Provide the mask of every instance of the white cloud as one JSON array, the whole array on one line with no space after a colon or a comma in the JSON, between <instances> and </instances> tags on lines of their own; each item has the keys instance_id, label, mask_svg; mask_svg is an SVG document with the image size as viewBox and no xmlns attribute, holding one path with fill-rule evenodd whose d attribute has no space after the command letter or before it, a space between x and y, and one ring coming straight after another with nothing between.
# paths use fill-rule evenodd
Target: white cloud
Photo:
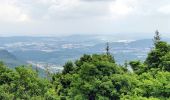
<instances>
[{"instance_id":1,"label":"white cloud","mask_svg":"<svg viewBox=\"0 0 170 100\"><path fill-rule=\"evenodd\" d=\"M107 1L101 0L55 0L35 0L37 1L31 0L30 1L24 0L15 0L11 1L9 0L5 0L8 2L5 2L6 6L4 7L2 6L1 5L2 9L6 9L9 11L1 10L6 12L7 13L2 13L3 15L1 16L9 16L5 18L5 19L10 21L16 19L18 20L16 21L26 21L30 20L31 17L33 21L34 20L40 20L46 19L56 21L54 20L69 19L87 19L96 18L100 19L105 18L103 19L116 18L121 18L126 16L132 12L133 12L135 3L136 0L105 0ZM9 13L12 12L11 15L7 14L8 13ZM0 19L4 19L2 18L0 18Z\"/></svg>"},{"instance_id":2,"label":"white cloud","mask_svg":"<svg viewBox=\"0 0 170 100\"><path fill-rule=\"evenodd\" d=\"M14 5L14 0L13 2L9 2L5 1L7 2L1 2L0 5L0 21L15 22L24 22L29 20L29 16L22 11L23 10L18 7Z\"/></svg>"},{"instance_id":3,"label":"white cloud","mask_svg":"<svg viewBox=\"0 0 170 100\"><path fill-rule=\"evenodd\" d=\"M136 1L134 0L118 0L110 4L110 10L113 18L117 18L124 17L128 15L133 12L134 8L135 5L136 7Z\"/></svg>"},{"instance_id":4,"label":"white cloud","mask_svg":"<svg viewBox=\"0 0 170 100\"><path fill-rule=\"evenodd\" d=\"M159 26L161 30L167 31L166 28L170 23L170 16L169 18L170 10L170 0L0 0L0 25L3 26L3 30L0 26L0 33L3 32L13 32L18 33L16 32L24 33L28 32L29 33L45 34L52 33L66 33L70 34L75 33L106 33L123 32L121 31L128 32L139 32L144 30L146 32L155 29L155 24ZM9 24L10 21L13 24ZM30 23L24 23L26 22L32 22ZM4 28L4 24L7 26Z\"/></svg>"},{"instance_id":5,"label":"white cloud","mask_svg":"<svg viewBox=\"0 0 170 100\"><path fill-rule=\"evenodd\" d=\"M47 19L51 19L54 20L58 18L65 19L69 19L69 18L73 20L74 19L94 19L92 18L101 19L114 19L121 18L129 14L135 9L132 7L135 6L136 0L100 0L65 0L51 0L50 6L49 4L48 6L48 10L43 17L43 18ZM53 3L51 2L53 1ZM43 1L44 3L44 0ZM133 5L132 4L133 2Z\"/></svg>"},{"instance_id":6,"label":"white cloud","mask_svg":"<svg viewBox=\"0 0 170 100\"><path fill-rule=\"evenodd\" d=\"M170 5L164 5L166 6L161 6L158 10L158 12L165 14L170 14Z\"/></svg>"},{"instance_id":7,"label":"white cloud","mask_svg":"<svg viewBox=\"0 0 170 100\"><path fill-rule=\"evenodd\" d=\"M71 16L67 14L69 13L69 14L73 12L71 11L74 11L76 6L79 4L79 0L53 0L53 3L52 3L48 6L47 11L45 14L45 17L49 17L47 18L53 17L53 16L57 18L62 17L69 16Z\"/></svg>"}]
</instances>

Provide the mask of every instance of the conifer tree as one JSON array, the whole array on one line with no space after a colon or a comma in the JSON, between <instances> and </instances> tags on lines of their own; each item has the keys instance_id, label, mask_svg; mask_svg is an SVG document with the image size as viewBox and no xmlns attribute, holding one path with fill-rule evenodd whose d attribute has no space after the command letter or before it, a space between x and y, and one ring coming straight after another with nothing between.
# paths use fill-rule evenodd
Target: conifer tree
<instances>
[{"instance_id":1,"label":"conifer tree","mask_svg":"<svg viewBox=\"0 0 170 100\"><path fill-rule=\"evenodd\" d=\"M160 34L158 30L155 31L154 41L153 39L154 45L156 45L161 39Z\"/></svg>"},{"instance_id":2,"label":"conifer tree","mask_svg":"<svg viewBox=\"0 0 170 100\"><path fill-rule=\"evenodd\" d=\"M107 42L106 45L106 55L110 55L110 49L109 42Z\"/></svg>"},{"instance_id":3,"label":"conifer tree","mask_svg":"<svg viewBox=\"0 0 170 100\"><path fill-rule=\"evenodd\" d=\"M115 63L115 59L114 58L110 52L110 49L109 42L106 43L106 49L105 47L107 57L111 60L109 61L113 61L111 62Z\"/></svg>"}]
</instances>

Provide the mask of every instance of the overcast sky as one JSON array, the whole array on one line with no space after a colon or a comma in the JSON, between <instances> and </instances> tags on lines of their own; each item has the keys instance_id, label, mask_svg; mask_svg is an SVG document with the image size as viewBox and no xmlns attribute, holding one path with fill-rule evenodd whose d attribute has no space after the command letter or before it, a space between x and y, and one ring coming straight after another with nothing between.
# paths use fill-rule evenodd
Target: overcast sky
<instances>
[{"instance_id":1,"label":"overcast sky","mask_svg":"<svg viewBox=\"0 0 170 100\"><path fill-rule=\"evenodd\" d=\"M164 36L170 36L170 0L0 0L0 35L33 35L37 36L38 35L57 35L55 36L78 34L101 34L106 35L104 34L118 35L118 33L124 34L124 36L131 34L132 35L137 35L148 36L152 35L157 28Z\"/></svg>"}]
</instances>

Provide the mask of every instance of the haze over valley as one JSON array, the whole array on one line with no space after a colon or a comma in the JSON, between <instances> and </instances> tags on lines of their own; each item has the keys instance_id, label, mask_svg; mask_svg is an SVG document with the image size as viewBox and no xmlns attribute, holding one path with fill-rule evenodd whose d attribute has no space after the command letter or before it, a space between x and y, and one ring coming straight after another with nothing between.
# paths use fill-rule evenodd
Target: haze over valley
<instances>
[{"instance_id":1,"label":"haze over valley","mask_svg":"<svg viewBox=\"0 0 170 100\"><path fill-rule=\"evenodd\" d=\"M24 64L31 64L31 65L39 67L40 69L44 69L47 65L51 67L49 68L54 71L60 71L62 70L62 66L68 61L74 61L78 59L84 54L95 54L93 53L101 54L106 52L105 47L106 49L106 42L109 42L111 55L112 54L114 56L118 64L122 64L122 65L126 62L124 61L139 60L144 60L146 57L147 53L151 50L153 46L153 42L152 39L128 40L116 40L112 37L105 36L105 38L101 37L102 36L82 35L84 36L78 35L71 35L73 36L57 37L1 37L0 40L0 45L1 50L0 51L0 55L8 55L6 56L8 57L0 56L1 60L5 62L13 68L16 66ZM170 41L167 37L166 41Z\"/></svg>"}]
</instances>

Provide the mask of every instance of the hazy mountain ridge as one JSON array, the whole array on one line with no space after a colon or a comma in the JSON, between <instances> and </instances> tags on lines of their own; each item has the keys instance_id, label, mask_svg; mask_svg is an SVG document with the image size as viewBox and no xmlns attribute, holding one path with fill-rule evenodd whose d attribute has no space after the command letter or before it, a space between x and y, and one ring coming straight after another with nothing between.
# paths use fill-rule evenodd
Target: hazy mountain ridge
<instances>
[{"instance_id":1,"label":"hazy mountain ridge","mask_svg":"<svg viewBox=\"0 0 170 100\"><path fill-rule=\"evenodd\" d=\"M75 35L77 36L57 37L0 37L0 44L1 44L0 48L7 50L11 53L17 58L21 59L25 62L35 65L38 64L44 66L48 64L53 66L54 68L58 68L63 65L66 61L71 60L75 60L79 58L80 56L84 54L103 53L105 52L106 41L103 40L97 36L83 36ZM144 60L148 52L153 46L152 39L143 39L139 40L119 40L116 42L110 42L108 41L110 45L110 51L114 56L116 60L119 64L123 64L125 60L132 60L137 59ZM169 42L170 40L170 39L163 39Z\"/></svg>"}]
</instances>

